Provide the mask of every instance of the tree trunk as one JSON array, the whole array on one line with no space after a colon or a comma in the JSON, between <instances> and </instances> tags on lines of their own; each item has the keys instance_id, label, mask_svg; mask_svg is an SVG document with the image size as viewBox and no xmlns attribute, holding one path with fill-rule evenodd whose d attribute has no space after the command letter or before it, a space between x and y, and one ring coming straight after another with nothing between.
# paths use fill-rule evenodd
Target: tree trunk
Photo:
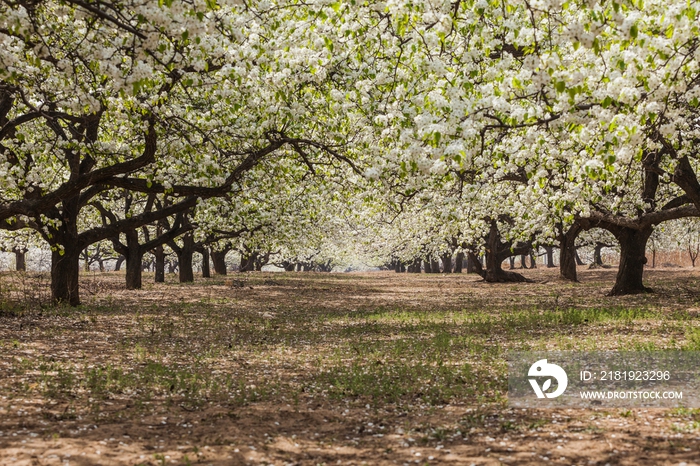
<instances>
[{"instance_id":1,"label":"tree trunk","mask_svg":"<svg viewBox=\"0 0 700 466\"><path fill-rule=\"evenodd\" d=\"M652 290L643 285L643 274L644 266L647 262L646 255L646 244L654 228L649 228L638 230L627 228L619 228L613 232L620 244L621 249L620 256L620 262L615 284L609 295L614 296L651 292Z\"/></svg>"},{"instance_id":2,"label":"tree trunk","mask_svg":"<svg viewBox=\"0 0 700 466\"><path fill-rule=\"evenodd\" d=\"M214 269L215 274L220 275L226 275L227 271L225 259L229 249L227 249L220 251L211 251L211 258L213 263Z\"/></svg>"},{"instance_id":3,"label":"tree trunk","mask_svg":"<svg viewBox=\"0 0 700 466\"><path fill-rule=\"evenodd\" d=\"M581 230L581 226L576 223L574 223L567 232L562 234L559 239L560 243L560 278L576 282L578 283L576 265L576 257L577 253L575 244L577 237Z\"/></svg>"},{"instance_id":4,"label":"tree trunk","mask_svg":"<svg viewBox=\"0 0 700 466\"><path fill-rule=\"evenodd\" d=\"M80 253L82 248L87 246L79 243L77 220L80 208L78 196L62 202L63 210L63 216L62 223L54 235L55 241L52 245L51 283L52 301L57 304L68 304L72 306L80 306L79 287Z\"/></svg>"},{"instance_id":5,"label":"tree trunk","mask_svg":"<svg viewBox=\"0 0 700 466\"><path fill-rule=\"evenodd\" d=\"M509 262L509 269L511 270L515 269L515 256L512 256L508 258Z\"/></svg>"},{"instance_id":6,"label":"tree trunk","mask_svg":"<svg viewBox=\"0 0 700 466\"><path fill-rule=\"evenodd\" d=\"M132 230L125 233L126 237L126 288L130 290L135 289L141 289L142 285L142 267L143 253L140 247L138 233L136 230Z\"/></svg>"},{"instance_id":7,"label":"tree trunk","mask_svg":"<svg viewBox=\"0 0 700 466\"><path fill-rule=\"evenodd\" d=\"M530 254L530 268L532 269L536 269L537 267L537 258L536 254L534 250L531 250L529 256Z\"/></svg>"},{"instance_id":8,"label":"tree trunk","mask_svg":"<svg viewBox=\"0 0 700 466\"><path fill-rule=\"evenodd\" d=\"M463 264L465 256L464 252L457 252L455 260L454 273L462 273L463 268Z\"/></svg>"},{"instance_id":9,"label":"tree trunk","mask_svg":"<svg viewBox=\"0 0 700 466\"><path fill-rule=\"evenodd\" d=\"M20 248L14 248L13 252L15 256L15 270L19 272L26 272L26 251Z\"/></svg>"},{"instance_id":10,"label":"tree trunk","mask_svg":"<svg viewBox=\"0 0 700 466\"><path fill-rule=\"evenodd\" d=\"M139 253L139 248L130 248L126 261L126 288L129 290L138 289L142 289L142 257Z\"/></svg>"},{"instance_id":11,"label":"tree trunk","mask_svg":"<svg viewBox=\"0 0 700 466\"><path fill-rule=\"evenodd\" d=\"M258 255L257 251L252 251L252 252L241 255L241 263L239 268L239 272L243 272L254 271L255 267L255 263L257 259Z\"/></svg>"},{"instance_id":12,"label":"tree trunk","mask_svg":"<svg viewBox=\"0 0 700 466\"><path fill-rule=\"evenodd\" d=\"M486 258L486 270L484 274L484 278L486 282L496 283L503 282L522 282L526 281L525 277L517 273L506 271L502 269L502 263L503 259L498 257L498 254L490 254L487 249Z\"/></svg>"},{"instance_id":13,"label":"tree trunk","mask_svg":"<svg viewBox=\"0 0 700 466\"><path fill-rule=\"evenodd\" d=\"M84 251L84 272L89 272L90 270L90 265L89 261L88 248L85 248Z\"/></svg>"},{"instance_id":14,"label":"tree trunk","mask_svg":"<svg viewBox=\"0 0 700 466\"><path fill-rule=\"evenodd\" d=\"M120 271L122 263L126 260L124 259L126 259L124 255L120 255L116 260L114 271Z\"/></svg>"},{"instance_id":15,"label":"tree trunk","mask_svg":"<svg viewBox=\"0 0 700 466\"><path fill-rule=\"evenodd\" d=\"M509 243L503 243L495 221L492 221L489 233L487 237L486 252L486 269L483 275L485 282L522 282L526 281L525 277L515 272L504 271L502 268L502 261L516 253L504 252L511 250Z\"/></svg>"},{"instance_id":16,"label":"tree trunk","mask_svg":"<svg viewBox=\"0 0 700 466\"><path fill-rule=\"evenodd\" d=\"M178 256L179 278L180 283L194 282L193 260L193 255L194 251L190 250L188 251L184 251Z\"/></svg>"},{"instance_id":17,"label":"tree trunk","mask_svg":"<svg viewBox=\"0 0 700 466\"><path fill-rule=\"evenodd\" d=\"M483 268L481 260L477 255L471 252L468 252L467 257L467 274L476 273L483 276Z\"/></svg>"},{"instance_id":18,"label":"tree trunk","mask_svg":"<svg viewBox=\"0 0 700 466\"><path fill-rule=\"evenodd\" d=\"M432 273L431 265L431 261L430 260L426 258L423 262L424 272L427 273Z\"/></svg>"},{"instance_id":19,"label":"tree trunk","mask_svg":"<svg viewBox=\"0 0 700 466\"><path fill-rule=\"evenodd\" d=\"M450 253L445 253L441 258L443 270L443 273L452 273L452 254Z\"/></svg>"},{"instance_id":20,"label":"tree trunk","mask_svg":"<svg viewBox=\"0 0 700 466\"><path fill-rule=\"evenodd\" d=\"M192 233L186 233L183 238L183 245L178 253L179 283L194 282L193 262L193 258L195 243Z\"/></svg>"},{"instance_id":21,"label":"tree trunk","mask_svg":"<svg viewBox=\"0 0 700 466\"><path fill-rule=\"evenodd\" d=\"M80 249L69 245L64 245L63 255L57 250L52 251L51 280L52 301L57 304L68 304L72 306L76 306L80 305L79 290Z\"/></svg>"},{"instance_id":22,"label":"tree trunk","mask_svg":"<svg viewBox=\"0 0 700 466\"><path fill-rule=\"evenodd\" d=\"M165 280L165 256L164 247L161 245L154 248L153 252L155 259L154 267L155 275L155 283L163 283Z\"/></svg>"},{"instance_id":23,"label":"tree trunk","mask_svg":"<svg viewBox=\"0 0 700 466\"><path fill-rule=\"evenodd\" d=\"M601 251L604 246L605 248L605 244L598 242L597 242L594 248L594 253L593 264L596 266L603 266Z\"/></svg>"},{"instance_id":24,"label":"tree trunk","mask_svg":"<svg viewBox=\"0 0 700 466\"><path fill-rule=\"evenodd\" d=\"M522 254L521 256L520 254L520 268L523 269L527 269L526 259L527 255L526 254Z\"/></svg>"},{"instance_id":25,"label":"tree trunk","mask_svg":"<svg viewBox=\"0 0 700 466\"><path fill-rule=\"evenodd\" d=\"M431 259L431 272L439 274L440 272L440 265L439 261L435 259Z\"/></svg>"},{"instance_id":26,"label":"tree trunk","mask_svg":"<svg viewBox=\"0 0 700 466\"><path fill-rule=\"evenodd\" d=\"M209 249L205 245L200 252L202 256L202 278L211 278L211 274L209 261L210 255Z\"/></svg>"},{"instance_id":27,"label":"tree trunk","mask_svg":"<svg viewBox=\"0 0 700 466\"><path fill-rule=\"evenodd\" d=\"M551 246L544 246L544 248L546 252L546 264L547 268L551 268L555 267L554 263L553 254L553 249L555 249Z\"/></svg>"},{"instance_id":28,"label":"tree trunk","mask_svg":"<svg viewBox=\"0 0 700 466\"><path fill-rule=\"evenodd\" d=\"M253 264L253 270L256 271L261 271L264 266L268 264L269 260L270 253L268 252L262 255L256 252Z\"/></svg>"}]
</instances>

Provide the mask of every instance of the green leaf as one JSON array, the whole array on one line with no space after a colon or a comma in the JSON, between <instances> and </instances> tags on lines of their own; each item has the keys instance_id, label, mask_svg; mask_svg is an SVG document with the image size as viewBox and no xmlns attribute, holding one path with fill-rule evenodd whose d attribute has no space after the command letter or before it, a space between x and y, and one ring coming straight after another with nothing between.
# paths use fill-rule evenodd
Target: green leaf
<instances>
[{"instance_id":1,"label":"green leaf","mask_svg":"<svg viewBox=\"0 0 700 466\"><path fill-rule=\"evenodd\" d=\"M560 93L564 92L566 88L566 83L563 81L557 81L555 85L555 89Z\"/></svg>"}]
</instances>

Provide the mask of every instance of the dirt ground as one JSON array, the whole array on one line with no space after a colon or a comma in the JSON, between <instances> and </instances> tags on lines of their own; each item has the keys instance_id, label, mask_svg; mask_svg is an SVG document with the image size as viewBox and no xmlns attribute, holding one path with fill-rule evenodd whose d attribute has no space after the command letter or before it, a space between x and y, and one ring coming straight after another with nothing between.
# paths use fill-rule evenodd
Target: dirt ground
<instances>
[{"instance_id":1,"label":"dirt ground","mask_svg":"<svg viewBox=\"0 0 700 466\"><path fill-rule=\"evenodd\" d=\"M691 269L657 269L646 272L646 282L656 293L625 297L605 297L613 282L615 270L580 270L581 284L560 282L555 269L524 270L532 284L485 284L473 275L416 275L385 272L359 274L253 273L197 280L195 284L147 284L142 291L126 291L119 273L84 275L82 282L83 305L77 309L44 307L45 277L4 274L0 279L0 465L74 465L403 464L498 465L503 464L700 465L700 410L680 409L582 410L527 410L508 408L505 352L511 349L585 350L594 349L700 349L700 275Z\"/></svg>"}]
</instances>

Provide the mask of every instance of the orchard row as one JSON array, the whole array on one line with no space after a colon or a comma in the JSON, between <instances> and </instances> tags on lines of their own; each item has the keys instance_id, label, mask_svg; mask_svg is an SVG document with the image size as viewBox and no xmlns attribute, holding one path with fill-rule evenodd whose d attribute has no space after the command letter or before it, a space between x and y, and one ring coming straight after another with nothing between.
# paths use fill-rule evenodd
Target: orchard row
<instances>
[{"instance_id":1,"label":"orchard row","mask_svg":"<svg viewBox=\"0 0 700 466\"><path fill-rule=\"evenodd\" d=\"M700 213L697 146L700 135L700 3L693 1L422 1L307 1L127 0L121 1L37 0L30 2L0 0L0 231L4 250L21 250L32 244L51 248L53 301L78 305L80 257L86 250L106 247L126 261L127 288L140 288L143 257L151 254L161 271L167 252L176 253L182 281L191 280L193 252L211 253L215 265L228 250L237 249L253 267L272 256L287 269L363 261L415 269L417 262L447 254L468 258L487 281L520 281L523 277L502 269L503 260L539 248L558 248L562 278L576 280L576 249L583 239L620 247L620 268L612 294L642 293L647 243L656 233L684 245Z\"/></svg>"}]
</instances>

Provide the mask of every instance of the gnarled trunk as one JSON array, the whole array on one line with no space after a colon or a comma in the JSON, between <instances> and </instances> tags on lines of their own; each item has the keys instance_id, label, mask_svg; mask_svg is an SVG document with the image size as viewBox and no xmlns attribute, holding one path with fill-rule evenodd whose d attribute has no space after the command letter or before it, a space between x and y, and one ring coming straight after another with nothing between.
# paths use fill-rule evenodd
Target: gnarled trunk
<instances>
[{"instance_id":1,"label":"gnarled trunk","mask_svg":"<svg viewBox=\"0 0 700 466\"><path fill-rule=\"evenodd\" d=\"M483 277L486 282L524 282L528 280L525 277L515 272L503 271L502 266L503 260L517 254L521 254L524 246L511 248L509 243L502 243L496 220L492 220L490 230L487 238L486 251L486 269Z\"/></svg>"},{"instance_id":2,"label":"gnarled trunk","mask_svg":"<svg viewBox=\"0 0 700 466\"><path fill-rule=\"evenodd\" d=\"M485 281L493 283L506 282L523 282L527 281L525 277L518 273L506 271L502 269L502 259L499 259L497 254L489 254L487 251L486 258L486 269L484 275Z\"/></svg>"},{"instance_id":3,"label":"gnarled trunk","mask_svg":"<svg viewBox=\"0 0 700 466\"><path fill-rule=\"evenodd\" d=\"M612 232L620 243L621 250L620 255L620 262L615 284L608 295L615 296L643 293L653 291L643 285L643 274L644 266L647 262L646 255L646 244L654 228L633 229L619 227Z\"/></svg>"}]
</instances>

